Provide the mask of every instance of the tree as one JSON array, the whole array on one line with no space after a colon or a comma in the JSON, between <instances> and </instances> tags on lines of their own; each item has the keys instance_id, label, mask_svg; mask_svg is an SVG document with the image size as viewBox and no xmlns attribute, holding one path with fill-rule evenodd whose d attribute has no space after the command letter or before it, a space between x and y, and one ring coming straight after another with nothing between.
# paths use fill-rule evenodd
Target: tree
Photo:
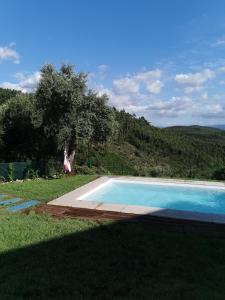
<instances>
[{"instance_id":1,"label":"tree","mask_svg":"<svg viewBox=\"0 0 225 300\"><path fill-rule=\"evenodd\" d=\"M2 133L3 149L4 158L10 160L23 160L28 158L32 158L35 156L34 151L34 139L35 141L34 127L32 123L32 116L34 105L34 99L32 95L26 94L17 94L15 97L11 98L5 104L0 106L0 124L2 124Z\"/></svg>"},{"instance_id":2,"label":"tree","mask_svg":"<svg viewBox=\"0 0 225 300\"><path fill-rule=\"evenodd\" d=\"M93 142L98 142L102 143L107 142L109 138L113 137L115 139L118 129L118 124L115 119L115 110L111 107L107 105L108 99L108 95L104 94L100 96L96 93L92 91L89 91L87 98L88 103L89 103L91 115L91 120L93 128L93 133L91 138Z\"/></svg>"},{"instance_id":3,"label":"tree","mask_svg":"<svg viewBox=\"0 0 225 300\"><path fill-rule=\"evenodd\" d=\"M2 138L4 131L4 127L3 129L4 125L4 105L0 105L0 153L2 153L3 149L4 144L3 146L3 143Z\"/></svg>"},{"instance_id":4,"label":"tree","mask_svg":"<svg viewBox=\"0 0 225 300\"><path fill-rule=\"evenodd\" d=\"M76 73L71 65L62 65L59 71L55 69L53 65L47 64L41 70L41 78L35 94L36 99L35 106L35 111L34 122L36 127L42 130L43 135L49 142L49 154L55 155L63 149L67 150L70 160L72 166L73 164L75 153L78 145L87 143L93 138L97 138L96 130L99 126L97 121L102 115L102 125L104 128L108 125L103 122L103 118L107 116L108 120L113 122L113 114L112 110L106 106L106 99L100 97L88 90L86 82L86 74L82 73ZM100 141L106 140L106 136L110 134L110 130L106 129L101 131L105 136L97 139ZM105 110L103 115L103 110Z\"/></svg>"},{"instance_id":5,"label":"tree","mask_svg":"<svg viewBox=\"0 0 225 300\"><path fill-rule=\"evenodd\" d=\"M0 105L4 104L6 102L11 98L14 98L16 95L22 93L19 91L8 89L6 89L0 88Z\"/></svg>"}]
</instances>

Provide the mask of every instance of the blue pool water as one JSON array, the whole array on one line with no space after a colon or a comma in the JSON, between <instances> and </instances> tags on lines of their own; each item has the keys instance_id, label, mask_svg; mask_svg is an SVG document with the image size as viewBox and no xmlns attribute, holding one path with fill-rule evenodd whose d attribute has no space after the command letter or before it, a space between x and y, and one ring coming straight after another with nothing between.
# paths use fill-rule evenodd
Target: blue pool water
<instances>
[{"instance_id":1,"label":"blue pool water","mask_svg":"<svg viewBox=\"0 0 225 300\"><path fill-rule=\"evenodd\" d=\"M185 186L177 186L167 185L151 184L127 182L111 181L95 191L86 195L81 199L115 204L136 205L154 207L158 207L168 209L173 209L191 211L213 213L225 214L225 190L221 189L204 188Z\"/></svg>"}]
</instances>

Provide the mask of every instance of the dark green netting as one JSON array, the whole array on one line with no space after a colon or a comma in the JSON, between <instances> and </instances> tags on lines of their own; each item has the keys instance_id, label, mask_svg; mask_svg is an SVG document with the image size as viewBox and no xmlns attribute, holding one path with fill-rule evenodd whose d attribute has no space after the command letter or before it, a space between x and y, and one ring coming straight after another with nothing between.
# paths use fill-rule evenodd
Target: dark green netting
<instances>
[{"instance_id":1,"label":"dark green netting","mask_svg":"<svg viewBox=\"0 0 225 300\"><path fill-rule=\"evenodd\" d=\"M13 163L0 163L0 179L3 179L8 180L9 178L9 174L10 164L12 165L13 172L13 176L14 180L17 179L22 179L24 178L25 172L26 169L29 164L28 162L11 162Z\"/></svg>"}]
</instances>

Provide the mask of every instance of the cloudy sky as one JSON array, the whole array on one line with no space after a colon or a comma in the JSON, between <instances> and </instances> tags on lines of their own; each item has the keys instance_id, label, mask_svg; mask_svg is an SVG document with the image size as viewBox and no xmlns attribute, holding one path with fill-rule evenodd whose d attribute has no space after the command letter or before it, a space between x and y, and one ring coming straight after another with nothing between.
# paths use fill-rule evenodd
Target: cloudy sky
<instances>
[{"instance_id":1,"label":"cloudy sky","mask_svg":"<svg viewBox=\"0 0 225 300\"><path fill-rule=\"evenodd\" d=\"M143 115L155 125L164 126L179 124L187 125L192 124L210 125L215 124L225 124L225 0L219 0L94 0L40 0L0 1L1 8L0 29L0 86L8 88L18 89L24 92L34 90L40 78L39 69L45 63L52 63L59 67L61 63L71 63L75 65L77 71L85 71L89 73L89 85L100 93L108 93L110 104L138 115Z\"/></svg>"}]
</instances>

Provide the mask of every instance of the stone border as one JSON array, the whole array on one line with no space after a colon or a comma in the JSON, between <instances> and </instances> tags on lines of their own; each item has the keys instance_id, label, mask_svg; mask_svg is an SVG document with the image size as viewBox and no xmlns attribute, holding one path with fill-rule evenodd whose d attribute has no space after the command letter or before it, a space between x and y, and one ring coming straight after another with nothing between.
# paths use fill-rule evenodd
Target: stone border
<instances>
[{"instance_id":1,"label":"stone border","mask_svg":"<svg viewBox=\"0 0 225 300\"><path fill-rule=\"evenodd\" d=\"M220 182L195 181L191 180L164 179L158 178L134 177L122 176L103 176L81 187L54 200L49 202L48 204L78 208L85 208L104 211L109 211L133 214L140 215L147 215L170 218L186 220L191 220L205 222L225 224L225 214L213 214L179 210L171 209L166 209L155 207L150 207L130 205L113 204L94 201L87 201L82 199L88 194L93 192L100 188L104 185L108 183L112 180L124 181L144 183L149 184L174 185L204 188L221 189L225 189L225 184Z\"/></svg>"}]
</instances>

